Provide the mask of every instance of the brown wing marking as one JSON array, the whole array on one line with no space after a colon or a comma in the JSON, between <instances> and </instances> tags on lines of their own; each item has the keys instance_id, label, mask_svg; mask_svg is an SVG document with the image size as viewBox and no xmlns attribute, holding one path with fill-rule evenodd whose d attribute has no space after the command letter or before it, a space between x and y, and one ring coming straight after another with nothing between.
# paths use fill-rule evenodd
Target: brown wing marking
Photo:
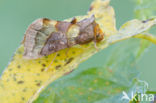
<instances>
[{"instance_id":1,"label":"brown wing marking","mask_svg":"<svg viewBox=\"0 0 156 103\"><path fill-rule=\"evenodd\" d=\"M52 21L46 18L41 18L43 19L39 19L34 22L29 26L27 30L24 38L24 43L23 41L25 49L24 52L25 50L24 55L24 57L30 59L35 59L43 56L39 54L41 53L40 52L43 47L45 42L46 42L47 39L54 30L55 32L55 28L53 24L52 26L50 23Z\"/></svg>"},{"instance_id":2,"label":"brown wing marking","mask_svg":"<svg viewBox=\"0 0 156 103\"><path fill-rule=\"evenodd\" d=\"M61 32L54 32L52 33L51 34L49 38L48 38L44 46L41 51L41 55L44 55L45 56L58 51L64 49L68 47L67 42L66 34Z\"/></svg>"}]
</instances>

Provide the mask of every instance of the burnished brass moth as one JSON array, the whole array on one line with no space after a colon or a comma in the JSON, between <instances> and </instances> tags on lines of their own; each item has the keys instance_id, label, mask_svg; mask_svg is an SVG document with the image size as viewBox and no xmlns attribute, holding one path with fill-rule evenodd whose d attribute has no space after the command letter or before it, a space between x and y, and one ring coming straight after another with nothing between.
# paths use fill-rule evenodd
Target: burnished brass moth
<instances>
[{"instance_id":1,"label":"burnished brass moth","mask_svg":"<svg viewBox=\"0 0 156 103\"><path fill-rule=\"evenodd\" d=\"M46 56L53 53L66 48L69 48L75 45L81 45L86 44L93 41L96 43L101 41L104 37L104 35L98 24L96 23L94 15L89 18L87 18L77 22L77 19L75 18L70 22L64 21L60 21L50 20L46 18L42 18L35 21L30 25L26 31L25 36L23 41L24 47L24 57L30 59L35 59L39 58L43 56Z\"/></svg>"}]
</instances>

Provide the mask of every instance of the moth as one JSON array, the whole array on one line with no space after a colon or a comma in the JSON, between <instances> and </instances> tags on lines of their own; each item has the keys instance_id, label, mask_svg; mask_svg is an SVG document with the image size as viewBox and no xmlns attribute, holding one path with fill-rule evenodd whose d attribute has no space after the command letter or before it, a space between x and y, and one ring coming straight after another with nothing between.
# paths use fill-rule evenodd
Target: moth
<instances>
[{"instance_id":1,"label":"moth","mask_svg":"<svg viewBox=\"0 0 156 103\"><path fill-rule=\"evenodd\" d=\"M66 48L69 48L75 45L81 45L86 44L92 42L92 41L96 43L101 41L104 37L104 34L97 23L96 23L94 15L89 18L86 18L78 22L76 18L73 18L73 20L69 22L67 21L58 21L52 20L45 18L38 19L31 24L26 31L23 42L24 48L24 52L23 56L28 59L35 59L39 58L43 56L46 56L53 53Z\"/></svg>"}]
</instances>

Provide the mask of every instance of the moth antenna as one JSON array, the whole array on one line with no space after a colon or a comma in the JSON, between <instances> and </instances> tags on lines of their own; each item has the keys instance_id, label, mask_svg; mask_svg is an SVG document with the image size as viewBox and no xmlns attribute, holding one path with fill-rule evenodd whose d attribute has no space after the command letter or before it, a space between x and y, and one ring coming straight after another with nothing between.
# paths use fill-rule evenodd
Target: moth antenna
<instances>
[{"instance_id":1,"label":"moth antenna","mask_svg":"<svg viewBox=\"0 0 156 103\"><path fill-rule=\"evenodd\" d=\"M58 53L57 51L54 57L49 65L45 70L45 71L49 71L48 70L53 63L56 58L56 57Z\"/></svg>"}]
</instances>

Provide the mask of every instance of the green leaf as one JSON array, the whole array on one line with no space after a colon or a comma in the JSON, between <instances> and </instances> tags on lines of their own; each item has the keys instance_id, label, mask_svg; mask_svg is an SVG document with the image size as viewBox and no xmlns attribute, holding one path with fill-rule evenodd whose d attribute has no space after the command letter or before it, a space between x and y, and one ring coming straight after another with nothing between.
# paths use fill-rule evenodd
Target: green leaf
<instances>
[{"instance_id":1,"label":"green leaf","mask_svg":"<svg viewBox=\"0 0 156 103\"><path fill-rule=\"evenodd\" d=\"M135 40L133 39L116 44L115 45L111 52L110 52L108 60L103 67L101 67L89 68L84 70L80 69L69 75L56 81L48 87L45 91L41 93L40 97L34 102L37 103L42 103L46 101L46 103L127 103L130 101L126 100L121 101L122 96L123 96L122 92L125 91L130 96L132 92L137 93L145 93L148 88L148 86L146 82L141 81L137 79L139 77L137 77L139 73L137 72L136 65L137 61L144 52L150 45L150 43L144 40ZM136 11L137 17L138 18L148 18L150 14L151 15L154 13L151 11L147 12L143 11L143 12L139 9L137 9L141 11ZM126 31L127 32L129 33L132 28L125 30L125 29L127 25L124 25L119 32L121 33L124 29L123 34L127 35ZM55 94L55 98L52 97L53 101L49 99L52 94ZM133 101L129 102L132 103L137 103L139 102ZM144 3L140 7L145 5L145 1ZM135 25L135 23L138 24L136 22L132 23ZM138 27L136 26L130 26L133 27ZM154 10L153 8L149 10ZM110 42L113 39L111 38Z\"/></svg>"},{"instance_id":2,"label":"green leaf","mask_svg":"<svg viewBox=\"0 0 156 103\"><path fill-rule=\"evenodd\" d=\"M147 94L156 94L156 91L146 91Z\"/></svg>"},{"instance_id":3,"label":"green leaf","mask_svg":"<svg viewBox=\"0 0 156 103\"><path fill-rule=\"evenodd\" d=\"M156 0L133 0L135 3L135 7L136 5L135 10L135 17L139 19L145 19L143 20L148 19L154 17L156 14L155 10L156 12L156 5L155 7L156 3ZM143 50L143 51L147 48L151 46L151 43L147 41L143 40L141 40L141 45L139 53L138 51L138 55L139 57L142 50ZM153 29L152 31L154 31Z\"/></svg>"},{"instance_id":4,"label":"green leaf","mask_svg":"<svg viewBox=\"0 0 156 103\"><path fill-rule=\"evenodd\" d=\"M146 83L142 81L139 81L137 78L138 73L136 67L137 60L144 52L150 45L150 43L144 40L138 41L140 40L129 40L116 44L115 46L112 50L109 55L110 55L108 60L105 64L104 67L100 67L90 68L84 70L80 69L69 75L56 81L48 87L45 91L41 93L40 97L34 102L37 103L44 103L42 102L49 103L123 103L128 103L129 101L125 100L121 102L122 95L122 91L123 91L127 92L129 97L132 91L135 93L145 93L148 88ZM153 10L156 10L154 3L155 5L155 0L150 1L148 0L137 0L137 4L138 4L136 11L136 16L137 18L141 18L143 19L148 18L154 14ZM53 99L50 99L51 94L52 95L55 94L55 98L51 97ZM131 102L132 103L136 103L138 102L132 101Z\"/></svg>"},{"instance_id":5,"label":"green leaf","mask_svg":"<svg viewBox=\"0 0 156 103\"><path fill-rule=\"evenodd\" d=\"M128 101L126 100L121 101L122 96L123 96L122 92L124 91L129 94L133 91L135 94L136 92L145 93L148 87L147 87L146 83L139 80L137 78L138 73L136 67L136 63L137 51L139 46L139 41L134 39L132 40L133 39L116 44L110 53L110 56L108 60L105 64L104 67L100 67L90 68L84 70L80 69L75 71L71 74L54 82L43 92L42 92L40 96L34 103L86 103L95 103L93 102L100 103L128 103ZM55 94L54 98L51 96Z\"/></svg>"},{"instance_id":6,"label":"green leaf","mask_svg":"<svg viewBox=\"0 0 156 103\"><path fill-rule=\"evenodd\" d=\"M145 19L143 20L148 19L149 19L153 17L155 17L156 13L155 10L156 12L156 5L155 7L156 3L156 0L133 0L135 3L135 7L136 5L135 10L135 17L139 19ZM145 40L141 40L140 46L140 50L138 52L138 56L141 56L142 52L146 50L147 48L151 46L152 42L151 44L150 42ZM153 30L150 30L150 32L155 32L154 28Z\"/></svg>"},{"instance_id":7,"label":"green leaf","mask_svg":"<svg viewBox=\"0 0 156 103\"><path fill-rule=\"evenodd\" d=\"M154 0L134 0L136 4L135 12L135 16L140 19L147 19L152 17L156 15L156 11L155 13L156 9L156 5L155 7L156 1Z\"/></svg>"}]
</instances>

